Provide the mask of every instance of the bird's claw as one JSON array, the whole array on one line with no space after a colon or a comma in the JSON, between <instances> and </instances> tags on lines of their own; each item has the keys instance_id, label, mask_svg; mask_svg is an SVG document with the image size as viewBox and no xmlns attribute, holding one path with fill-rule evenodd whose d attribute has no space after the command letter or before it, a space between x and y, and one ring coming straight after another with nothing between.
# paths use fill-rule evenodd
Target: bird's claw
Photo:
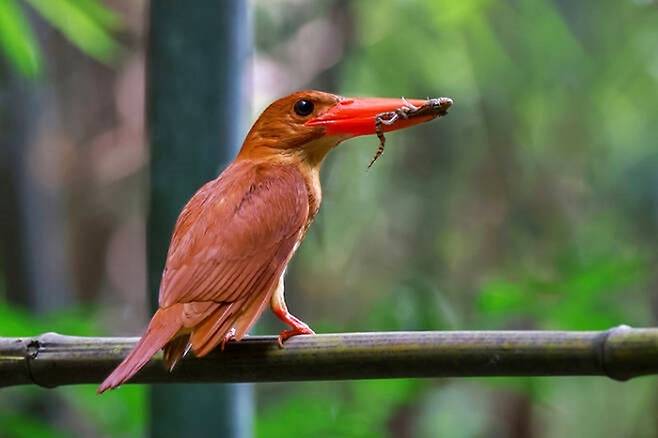
<instances>
[{"instance_id":1,"label":"bird's claw","mask_svg":"<svg viewBox=\"0 0 658 438\"><path fill-rule=\"evenodd\" d=\"M283 348L283 345L286 340L293 336L307 334L313 335L316 333L309 327L305 325L303 326L297 326L293 328L288 330L284 330L280 333L278 337L277 342L280 348Z\"/></svg>"},{"instance_id":2,"label":"bird's claw","mask_svg":"<svg viewBox=\"0 0 658 438\"><path fill-rule=\"evenodd\" d=\"M236 331L235 328L231 328L226 334L222 340L220 346L221 351L223 352L227 343L235 338Z\"/></svg>"}]
</instances>

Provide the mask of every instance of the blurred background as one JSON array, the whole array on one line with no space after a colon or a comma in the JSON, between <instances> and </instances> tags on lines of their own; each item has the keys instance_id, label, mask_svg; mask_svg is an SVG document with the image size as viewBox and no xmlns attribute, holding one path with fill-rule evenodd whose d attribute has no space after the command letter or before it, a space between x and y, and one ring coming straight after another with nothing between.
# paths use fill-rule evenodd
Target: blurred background
<instances>
[{"instance_id":1,"label":"blurred background","mask_svg":"<svg viewBox=\"0 0 658 438\"><path fill-rule=\"evenodd\" d=\"M252 0L248 5L254 40L247 83L251 121L271 100L298 89L315 88L349 96L451 96L456 102L446 119L389 135L385 154L369 172L365 170L379 143L373 136L350 141L331 154L323 168L324 206L286 276L288 308L319 332L352 331L484 329L604 329L623 323L635 326L657 325L658 305L658 6L654 0L505 0L389 0ZM145 133L145 68L148 6L147 0L2 0L0 12L0 336L22 336L54 331L74 335L138 335L149 318L145 251L149 149ZM658 380L648 377L621 384L600 378L497 378L255 384L254 436L401 437L658 437ZM93 386L5 389L0 392L0 437L142 437L148 429L147 387L131 384L98 398ZM282 325L266 314L255 332L277 334Z\"/></svg>"}]
</instances>

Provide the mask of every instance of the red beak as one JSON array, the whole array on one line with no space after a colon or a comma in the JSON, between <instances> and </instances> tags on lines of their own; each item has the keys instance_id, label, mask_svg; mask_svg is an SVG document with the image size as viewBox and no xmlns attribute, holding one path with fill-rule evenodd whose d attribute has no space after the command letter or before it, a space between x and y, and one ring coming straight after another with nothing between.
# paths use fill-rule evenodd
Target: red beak
<instances>
[{"instance_id":1,"label":"red beak","mask_svg":"<svg viewBox=\"0 0 658 438\"><path fill-rule=\"evenodd\" d=\"M376 118L381 116L384 120L390 120L392 114L385 116L386 113L405 113L398 116L395 121L389 124L382 123L383 132L388 132L411 126L431 120L438 116L445 115L453 102L451 98L441 98L428 100L412 99L407 100L400 98L344 98L324 113L307 121L304 125L311 126L324 126L328 135L355 136L376 134ZM425 108L421 111L413 111L413 108Z\"/></svg>"}]
</instances>

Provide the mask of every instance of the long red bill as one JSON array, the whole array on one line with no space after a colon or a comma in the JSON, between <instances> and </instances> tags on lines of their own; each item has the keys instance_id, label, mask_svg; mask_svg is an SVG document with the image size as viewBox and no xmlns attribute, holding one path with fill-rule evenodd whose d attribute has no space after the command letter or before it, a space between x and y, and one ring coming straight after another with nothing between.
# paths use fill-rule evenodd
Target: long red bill
<instances>
[{"instance_id":1,"label":"long red bill","mask_svg":"<svg viewBox=\"0 0 658 438\"><path fill-rule=\"evenodd\" d=\"M376 134L379 124L381 131L386 132L397 130L431 120L439 116L445 115L453 103L452 99L444 97L434 99L422 100L418 99L370 98L345 98L327 111L317 117L311 119L306 122L306 126L324 126L328 135L358 136L363 135Z\"/></svg>"}]
</instances>

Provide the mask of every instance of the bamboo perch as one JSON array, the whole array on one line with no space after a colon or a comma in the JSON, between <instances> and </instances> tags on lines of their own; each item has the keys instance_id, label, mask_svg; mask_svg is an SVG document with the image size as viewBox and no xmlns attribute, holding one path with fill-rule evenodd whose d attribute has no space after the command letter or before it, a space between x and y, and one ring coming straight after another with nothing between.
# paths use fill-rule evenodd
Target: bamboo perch
<instances>
[{"instance_id":1,"label":"bamboo perch","mask_svg":"<svg viewBox=\"0 0 658 438\"><path fill-rule=\"evenodd\" d=\"M201 359L189 357L182 361L172 373L164 370L160 354L129 382L135 383L214 382L250 382L422 377L533 376L602 375L618 380L658 373L658 328L633 329L627 326L621 326L605 331L570 332L566 331L483 331L352 333L293 337L280 350L274 337L249 337L239 343L229 343L224 352L216 351ZM99 383L134 346L137 338L98 338L63 336L52 332L31 338L0 338L0 387L31 384L47 387L71 384Z\"/></svg>"}]
</instances>

